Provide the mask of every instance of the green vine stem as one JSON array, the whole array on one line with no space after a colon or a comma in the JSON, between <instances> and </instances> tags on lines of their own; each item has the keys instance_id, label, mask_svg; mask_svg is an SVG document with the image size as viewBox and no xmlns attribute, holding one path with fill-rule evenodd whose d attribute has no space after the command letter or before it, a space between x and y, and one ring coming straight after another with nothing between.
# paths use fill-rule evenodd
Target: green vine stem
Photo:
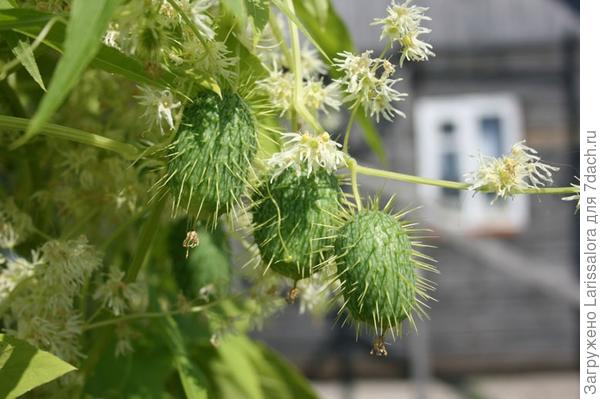
<instances>
[{"instance_id":1,"label":"green vine stem","mask_svg":"<svg viewBox=\"0 0 600 399\"><path fill-rule=\"evenodd\" d=\"M292 51L292 57L293 61L291 68L294 75L293 102L295 111L319 133L324 130L316 119L305 107L301 96L303 88L302 81L302 69L300 45L298 28L294 22L290 21L289 26ZM295 12L293 0L287 0L289 10L293 14Z\"/></svg>"},{"instance_id":2,"label":"green vine stem","mask_svg":"<svg viewBox=\"0 0 600 399\"><path fill-rule=\"evenodd\" d=\"M139 153L138 149L134 146L130 144L120 142L106 137L76 129L55 124L46 124L42 129L41 133L47 136L56 138L69 140L83 144L92 146L117 153L128 160L134 160L138 157ZM0 127L21 130L25 130L29 123L29 119L4 115L0 115Z\"/></svg>"},{"instance_id":3,"label":"green vine stem","mask_svg":"<svg viewBox=\"0 0 600 399\"><path fill-rule=\"evenodd\" d=\"M349 152L349 142L351 130L359 107L355 106L352 110L347 126L345 131L343 143L343 151L347 156Z\"/></svg>"},{"instance_id":4,"label":"green vine stem","mask_svg":"<svg viewBox=\"0 0 600 399\"><path fill-rule=\"evenodd\" d=\"M124 280L127 283L135 281L139 272L148 259L151 252L152 243L159 229L159 223L166 201L167 196L166 195L161 198L157 199L152 207L148 218L144 223L141 229L136 250L133 258L127 270Z\"/></svg>"},{"instance_id":5,"label":"green vine stem","mask_svg":"<svg viewBox=\"0 0 600 399\"><path fill-rule=\"evenodd\" d=\"M382 170L358 165L354 159L350 158L347 162L351 173L353 173L353 168L356 173L371 176L390 179L410 183L427 185L460 190L469 190L471 186L467 183L433 179L400 173ZM511 194L559 194L563 195L576 193L580 190L576 187L561 187L533 188L513 191ZM489 190L482 189L481 192L489 192ZM355 167L350 167L352 161Z\"/></svg>"},{"instance_id":6,"label":"green vine stem","mask_svg":"<svg viewBox=\"0 0 600 399\"><path fill-rule=\"evenodd\" d=\"M355 203L359 212L362 208L362 202L358 185L357 173L358 165L356 161L352 158L348 158L347 163L348 167L351 173L351 180L352 190L354 197Z\"/></svg>"},{"instance_id":7,"label":"green vine stem","mask_svg":"<svg viewBox=\"0 0 600 399\"><path fill-rule=\"evenodd\" d=\"M147 312L130 314L120 317L103 320L85 325L83 328L84 331L100 328L108 325L117 324L134 320L140 319L159 318L182 314L187 314L203 312L221 303L219 300L206 305L192 307L188 309L182 309L159 312Z\"/></svg>"}]
</instances>

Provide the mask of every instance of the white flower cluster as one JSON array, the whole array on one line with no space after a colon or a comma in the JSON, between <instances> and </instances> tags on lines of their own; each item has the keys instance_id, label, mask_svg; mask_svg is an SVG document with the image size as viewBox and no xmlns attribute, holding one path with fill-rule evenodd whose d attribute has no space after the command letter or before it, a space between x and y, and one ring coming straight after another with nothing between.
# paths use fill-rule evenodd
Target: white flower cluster
<instances>
[{"instance_id":1,"label":"white flower cluster","mask_svg":"<svg viewBox=\"0 0 600 399\"><path fill-rule=\"evenodd\" d=\"M108 274L105 281L96 288L93 298L98 300L116 316L122 315L126 311L130 309L143 311L147 304L147 293L145 284L139 281L128 283L123 280L125 273L121 270L117 268L112 268Z\"/></svg>"},{"instance_id":2,"label":"white flower cluster","mask_svg":"<svg viewBox=\"0 0 600 399\"><path fill-rule=\"evenodd\" d=\"M81 317L74 305L74 300L78 295L81 288L101 262L100 258L94 248L87 244L85 237L69 241L47 241L38 252L34 252L31 262L17 256L5 258L6 267L0 274L0 284L3 288L2 296L11 295L9 307L10 311L2 317L4 324L12 334L36 346L47 349L56 355L68 361L76 360L80 356L78 341L82 325Z\"/></svg>"},{"instance_id":3,"label":"white flower cluster","mask_svg":"<svg viewBox=\"0 0 600 399\"><path fill-rule=\"evenodd\" d=\"M497 158L480 155L479 166L477 170L466 175L466 181L471 184L470 189L475 191L480 190L490 191L496 193L496 197L505 198L509 197L520 190L542 187L553 182L552 177L552 173L560 169L541 162L536 150L525 145L524 140L513 145L510 154Z\"/></svg>"},{"instance_id":4,"label":"white flower cluster","mask_svg":"<svg viewBox=\"0 0 600 399\"><path fill-rule=\"evenodd\" d=\"M307 109L313 113L322 112L326 114L332 110L338 111L341 104L337 84L333 83L328 85L325 84L322 77L328 70L319 57L317 52L306 45L302 49L301 54L302 74L303 78L300 97ZM274 51L275 55L271 57L271 66L269 76L257 83L260 88L268 94L271 104L277 107L281 116L293 108L293 98L294 78L286 59L280 54Z\"/></svg>"},{"instance_id":5,"label":"white flower cluster","mask_svg":"<svg viewBox=\"0 0 600 399\"><path fill-rule=\"evenodd\" d=\"M32 220L27 214L19 210L12 199L9 199L0 203L0 248L11 249L24 240L33 228Z\"/></svg>"},{"instance_id":6,"label":"white flower cluster","mask_svg":"<svg viewBox=\"0 0 600 399\"><path fill-rule=\"evenodd\" d=\"M142 94L136 97L141 105L145 107L145 111L143 118L147 120L150 128L158 127L163 135L167 129L167 132L171 131L175 129L175 118L174 111L181 107L181 102L176 100L172 93L168 90L159 90L148 87L140 87Z\"/></svg>"},{"instance_id":7,"label":"white flower cluster","mask_svg":"<svg viewBox=\"0 0 600 399\"><path fill-rule=\"evenodd\" d=\"M562 198L563 201L576 201L576 212L579 211L580 207L580 184L571 183L571 186L576 189L576 193L573 194ZM575 178L579 181L577 177Z\"/></svg>"},{"instance_id":8,"label":"white flower cluster","mask_svg":"<svg viewBox=\"0 0 600 399\"><path fill-rule=\"evenodd\" d=\"M298 281L299 299L299 313L303 314L307 312L316 315L322 315L324 311L328 308L328 303L330 296L329 284L326 277L326 274L322 272L318 272L309 278Z\"/></svg>"},{"instance_id":9,"label":"white flower cluster","mask_svg":"<svg viewBox=\"0 0 600 399\"><path fill-rule=\"evenodd\" d=\"M377 58L371 58L372 50L363 52L360 56L347 52L340 53L334 60L337 70L343 74L337 81L347 94L345 101L352 102L354 107L362 105L369 116L374 116L378 122L381 115L386 119L391 121L396 115L405 116L402 112L395 108L393 102L402 101L408 94L398 92L393 86L403 79L392 79L396 69L388 60Z\"/></svg>"},{"instance_id":10,"label":"white flower cluster","mask_svg":"<svg viewBox=\"0 0 600 399\"><path fill-rule=\"evenodd\" d=\"M423 14L428 10L428 8L411 5L412 0L406 0L402 5L396 4L395 0L387 9L388 15L384 18L375 19L373 25L382 25L382 33L380 39L387 39L392 46L396 41L400 44L402 51L400 62L401 67L405 60L414 61L421 61L428 60L429 56L434 56L431 45L419 39L419 35L430 33L430 29L421 26L422 22L431 19Z\"/></svg>"},{"instance_id":11,"label":"white flower cluster","mask_svg":"<svg viewBox=\"0 0 600 399\"><path fill-rule=\"evenodd\" d=\"M272 180L288 168L293 167L297 175L301 175L305 171L309 176L314 169L323 168L330 172L337 170L338 166L345 164L344 155L339 149L341 145L330 138L329 134L325 132L317 136L306 132L302 133L283 133L284 141L283 151L274 154L266 163L272 170Z\"/></svg>"},{"instance_id":12,"label":"white flower cluster","mask_svg":"<svg viewBox=\"0 0 600 399\"><path fill-rule=\"evenodd\" d=\"M151 73L162 64L191 77L203 79L207 76L222 77L229 81L236 76L231 67L237 58L231 56L224 43L216 40L214 15L217 13L218 0L177 0L177 4L181 11L177 10L166 0L128 1L122 6L115 19L110 25L104 37L105 44L143 59Z\"/></svg>"}]
</instances>

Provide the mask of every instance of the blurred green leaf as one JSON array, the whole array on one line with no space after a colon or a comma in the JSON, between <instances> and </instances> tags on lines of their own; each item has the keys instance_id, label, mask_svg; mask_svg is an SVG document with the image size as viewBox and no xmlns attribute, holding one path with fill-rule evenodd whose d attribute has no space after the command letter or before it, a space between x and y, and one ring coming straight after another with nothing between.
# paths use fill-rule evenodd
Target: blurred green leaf
<instances>
[{"instance_id":1,"label":"blurred green leaf","mask_svg":"<svg viewBox=\"0 0 600 399\"><path fill-rule=\"evenodd\" d=\"M164 341L164 334L152 325L145 326L143 333L132 342L134 352L118 355L114 354L118 339L114 331L108 331L110 341L108 346L102 350L100 360L86 378L83 397L111 399L165 399L174 397L166 393L169 380L173 373L173 356ZM101 337L97 334L91 336L90 340L95 343Z\"/></svg>"},{"instance_id":2,"label":"blurred green leaf","mask_svg":"<svg viewBox=\"0 0 600 399\"><path fill-rule=\"evenodd\" d=\"M314 37L313 36L311 30L307 28L304 24L305 21L298 17L283 1L279 0L272 0L273 4L293 22L296 26L306 37L321 53L328 62L331 62L331 58L325 49L321 45L320 40Z\"/></svg>"},{"instance_id":3,"label":"blurred green leaf","mask_svg":"<svg viewBox=\"0 0 600 399\"><path fill-rule=\"evenodd\" d=\"M246 19L246 9L244 5L244 0L221 0L221 6L228 12L235 17L238 23L243 24Z\"/></svg>"},{"instance_id":4,"label":"blurred green leaf","mask_svg":"<svg viewBox=\"0 0 600 399\"><path fill-rule=\"evenodd\" d=\"M93 59L100 47L101 39L105 32L113 12L121 0L74 0L72 6L64 44L64 53L58 63L47 92L43 98L25 134L14 144L17 146L24 143L38 132L60 106L87 66Z\"/></svg>"},{"instance_id":5,"label":"blurred green leaf","mask_svg":"<svg viewBox=\"0 0 600 399\"><path fill-rule=\"evenodd\" d=\"M268 398L291 399L299 398L308 399L317 399L318 396L310 384L293 366L263 344L251 341L245 337L240 337L240 341L246 341L245 345L240 346L259 374L264 397Z\"/></svg>"},{"instance_id":6,"label":"blurred green leaf","mask_svg":"<svg viewBox=\"0 0 600 399\"><path fill-rule=\"evenodd\" d=\"M328 0L303 0L302 5L306 10L308 12L316 19L319 24L323 24L327 22L329 11L330 5Z\"/></svg>"},{"instance_id":7,"label":"blurred green leaf","mask_svg":"<svg viewBox=\"0 0 600 399\"><path fill-rule=\"evenodd\" d=\"M173 354L174 361L185 393L188 399L205 399L208 397L207 388L207 382L201 370L194 365L189 359L185 347L184 341L176 322L172 317L168 316L162 320L163 328L169 345Z\"/></svg>"},{"instance_id":8,"label":"blurred green leaf","mask_svg":"<svg viewBox=\"0 0 600 399\"><path fill-rule=\"evenodd\" d=\"M28 27L38 27L41 29L53 16L52 14L44 13L32 10L7 8L8 9L0 9L0 30L9 30Z\"/></svg>"},{"instance_id":9,"label":"blurred green leaf","mask_svg":"<svg viewBox=\"0 0 600 399\"><path fill-rule=\"evenodd\" d=\"M76 368L48 352L40 350L22 340L0 334L0 397L5 398L15 398L29 391L34 388L56 379L69 372L76 370Z\"/></svg>"},{"instance_id":10,"label":"blurred green leaf","mask_svg":"<svg viewBox=\"0 0 600 399\"><path fill-rule=\"evenodd\" d=\"M252 17L255 29L261 32L269 21L270 9L270 5L268 0L245 0L246 8L249 16Z\"/></svg>"},{"instance_id":11,"label":"blurred green leaf","mask_svg":"<svg viewBox=\"0 0 600 399\"><path fill-rule=\"evenodd\" d=\"M220 356L221 364L215 368L215 372L226 372L229 380L237 386L244 394L243 398L252 399L261 399L266 398L262 393L260 382L260 378L254 366L245 355L245 348L248 344L249 340L242 336L230 336L221 343L217 350Z\"/></svg>"},{"instance_id":12,"label":"blurred green leaf","mask_svg":"<svg viewBox=\"0 0 600 399\"><path fill-rule=\"evenodd\" d=\"M314 15L315 10L317 9L315 5L309 6L317 0L307 2L300 0L294 0L297 15L311 35L321 46L330 59L335 58L336 54L343 51L355 52L356 51L350 34L343 21L336 12L330 1L328 3L326 18L324 22L319 22L319 18ZM357 112L357 121L361 126L366 142L378 157L382 163L387 164L387 159L381 138L372 120L366 116L364 111L361 107ZM332 68L330 72L333 77L337 77L340 74Z\"/></svg>"}]
</instances>

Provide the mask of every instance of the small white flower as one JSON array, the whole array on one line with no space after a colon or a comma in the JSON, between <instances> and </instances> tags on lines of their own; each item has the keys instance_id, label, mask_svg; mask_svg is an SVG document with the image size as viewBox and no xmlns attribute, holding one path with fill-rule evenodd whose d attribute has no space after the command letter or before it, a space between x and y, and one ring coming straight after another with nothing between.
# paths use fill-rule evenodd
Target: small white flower
<instances>
[{"instance_id":1,"label":"small white flower","mask_svg":"<svg viewBox=\"0 0 600 399\"><path fill-rule=\"evenodd\" d=\"M175 119L173 113L173 111L181 107L181 102L176 100L173 95L169 90L161 90L159 91L149 87L141 87L142 94L135 97L140 100L140 104L146 108L144 115L148 120L151 127L157 126L164 135L165 123L169 131L175 129Z\"/></svg>"},{"instance_id":2,"label":"small white flower","mask_svg":"<svg viewBox=\"0 0 600 399\"><path fill-rule=\"evenodd\" d=\"M215 36L215 33L213 29L213 20L211 16L207 14L208 10L215 6L218 3L214 0L197 0L191 4L191 18L195 25L196 25L200 32L204 34L207 39L213 40Z\"/></svg>"},{"instance_id":3,"label":"small white flower","mask_svg":"<svg viewBox=\"0 0 600 399\"><path fill-rule=\"evenodd\" d=\"M497 158L480 155L479 159L480 165L477 170L466 175L466 181L471 184L470 189L474 191L482 189L491 191L496 193L496 197L507 198L517 191L525 189L536 188L542 187L553 182L552 177L552 173L560 169L543 163L535 150L525 145L524 140L513 145L510 154Z\"/></svg>"},{"instance_id":4,"label":"small white flower","mask_svg":"<svg viewBox=\"0 0 600 399\"><path fill-rule=\"evenodd\" d=\"M293 104L293 90L294 82L292 74L283 72L277 69L273 69L266 78L257 82L257 85L266 92L269 97L271 104L280 110L280 116L282 116L292 108Z\"/></svg>"},{"instance_id":5,"label":"small white flower","mask_svg":"<svg viewBox=\"0 0 600 399\"><path fill-rule=\"evenodd\" d=\"M406 0L403 4L399 5L394 0L390 6L386 10L388 15L384 18L376 18L371 25L383 25L382 32L380 39L387 38L392 41L412 32L422 29L420 25L422 21L432 19L423 14L430 8L411 5L412 0Z\"/></svg>"},{"instance_id":6,"label":"small white flower","mask_svg":"<svg viewBox=\"0 0 600 399\"><path fill-rule=\"evenodd\" d=\"M322 61L317 50L309 46L307 41L305 42L302 48L300 56L301 60L302 71L303 77L307 79L311 77L316 77L320 75L325 75L327 72L327 68L326 64Z\"/></svg>"},{"instance_id":7,"label":"small white flower","mask_svg":"<svg viewBox=\"0 0 600 399\"><path fill-rule=\"evenodd\" d=\"M573 194L569 196L565 197L562 198L563 201L577 201L576 206L576 213L580 208L580 184L571 183L572 187L576 188L576 193ZM578 177L576 179L579 181Z\"/></svg>"},{"instance_id":8,"label":"small white flower","mask_svg":"<svg viewBox=\"0 0 600 399\"><path fill-rule=\"evenodd\" d=\"M26 279L33 276L36 269L41 263L39 253L40 252L32 251L32 260L30 261L11 252L3 257L3 262L5 266L0 273L0 303L4 301L17 286Z\"/></svg>"},{"instance_id":9,"label":"small white flower","mask_svg":"<svg viewBox=\"0 0 600 399\"><path fill-rule=\"evenodd\" d=\"M146 293L145 288L141 282L137 281L132 283L128 283L123 280L125 273L117 268L112 268L109 273L106 280L98 286L94 294L94 299L101 301L103 306L107 307L114 315L118 316L124 313L131 308L138 309L144 306Z\"/></svg>"},{"instance_id":10,"label":"small white flower","mask_svg":"<svg viewBox=\"0 0 600 399\"><path fill-rule=\"evenodd\" d=\"M116 25L112 24L110 24L103 38L103 43L108 46L111 47L115 48L120 49L119 43L120 35L121 35L120 31Z\"/></svg>"},{"instance_id":11,"label":"small white flower","mask_svg":"<svg viewBox=\"0 0 600 399\"><path fill-rule=\"evenodd\" d=\"M210 41L203 44L196 40L187 40L183 46L183 59L187 61L193 68L197 69L200 73L211 76L221 76L229 81L235 78L235 72L231 69L237 62L237 57L232 56L225 43L218 41Z\"/></svg>"},{"instance_id":12,"label":"small white flower","mask_svg":"<svg viewBox=\"0 0 600 399\"><path fill-rule=\"evenodd\" d=\"M319 276L314 276L309 279L305 279L298 282L299 296L299 304L300 306L299 313L303 314L308 311L310 313L316 312L317 313L324 308L328 299L328 295L327 284L321 281L323 279Z\"/></svg>"},{"instance_id":13,"label":"small white flower","mask_svg":"<svg viewBox=\"0 0 600 399\"><path fill-rule=\"evenodd\" d=\"M323 80L314 81L312 80L304 83L302 95L306 106L309 110L316 111L321 111L327 114L330 108L337 111L341 104L338 98L338 85L336 84L324 85Z\"/></svg>"},{"instance_id":14,"label":"small white flower","mask_svg":"<svg viewBox=\"0 0 600 399\"><path fill-rule=\"evenodd\" d=\"M432 50L431 52L432 46L425 42L421 41L418 37L421 33L426 33L430 30L423 30L419 32L412 32L404 35L400 41L402 45L402 52L400 60L400 64L402 67L404 60L413 61L424 61L428 60L429 56L435 56Z\"/></svg>"},{"instance_id":15,"label":"small white flower","mask_svg":"<svg viewBox=\"0 0 600 399\"><path fill-rule=\"evenodd\" d=\"M390 121L397 115L404 117L404 113L395 108L393 104L398 101L402 101L407 95L396 90L393 86L403 79L392 79L395 72L394 66L387 60L379 58L371 58L372 51L365 51L359 56L347 52L339 53L338 58L334 59L336 67L343 75L336 81L348 95L344 100L353 103L353 107L362 105L369 116L375 117L378 123L381 116Z\"/></svg>"},{"instance_id":16,"label":"small white flower","mask_svg":"<svg viewBox=\"0 0 600 399\"><path fill-rule=\"evenodd\" d=\"M330 138L329 134L325 132L317 136L304 131L304 133L287 133L283 134L285 142L282 151L274 154L267 162L267 165L273 169L272 180L286 169L292 167L298 175L302 174L305 170L309 176L316 168L323 168L330 172L334 172L340 165L345 164L344 155L339 149L341 145Z\"/></svg>"},{"instance_id":17,"label":"small white flower","mask_svg":"<svg viewBox=\"0 0 600 399\"><path fill-rule=\"evenodd\" d=\"M400 61L402 67L404 60L415 61L422 61L427 60L429 56L435 55L431 50L432 46L422 41L417 37L421 34L431 33L430 29L421 26L421 23L431 19L423 14L428 10L428 8L411 5L412 0L406 0L402 5L396 4L395 0L387 9L387 16L384 18L376 18L372 25L382 25L382 32L379 40L388 39L391 44L398 42L402 48L402 53Z\"/></svg>"}]
</instances>

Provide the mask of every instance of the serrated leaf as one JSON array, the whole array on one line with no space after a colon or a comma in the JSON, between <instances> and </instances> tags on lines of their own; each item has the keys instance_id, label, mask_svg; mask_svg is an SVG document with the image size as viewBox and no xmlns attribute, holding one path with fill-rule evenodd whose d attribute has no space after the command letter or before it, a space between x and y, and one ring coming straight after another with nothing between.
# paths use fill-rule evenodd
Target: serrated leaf
<instances>
[{"instance_id":1,"label":"serrated leaf","mask_svg":"<svg viewBox=\"0 0 600 399\"><path fill-rule=\"evenodd\" d=\"M260 32L264 29L269 20L270 10L270 6L268 0L245 0L245 3L248 15L252 17L255 29Z\"/></svg>"},{"instance_id":2,"label":"serrated leaf","mask_svg":"<svg viewBox=\"0 0 600 399\"><path fill-rule=\"evenodd\" d=\"M93 59L100 47L101 39L105 32L113 12L121 0L73 0L64 46L64 53L58 63L47 92L43 98L24 136L16 142L15 146L21 145L38 132L60 106L70 91L77 82L87 66Z\"/></svg>"},{"instance_id":3,"label":"serrated leaf","mask_svg":"<svg viewBox=\"0 0 600 399\"><path fill-rule=\"evenodd\" d=\"M12 51L28 73L39 86L45 91L47 91L42 78L30 44L24 41L19 40L17 44L12 48Z\"/></svg>"},{"instance_id":4,"label":"serrated leaf","mask_svg":"<svg viewBox=\"0 0 600 399\"><path fill-rule=\"evenodd\" d=\"M176 322L171 316L167 316L162 322L167 341L173 354L175 365L177 369L182 386L188 399L208 399L207 384L206 379L200 369L198 368L190 361L186 352L184 341Z\"/></svg>"},{"instance_id":5,"label":"serrated leaf","mask_svg":"<svg viewBox=\"0 0 600 399\"><path fill-rule=\"evenodd\" d=\"M15 398L39 386L56 379L69 372L76 370L76 368L48 352L40 350L29 344L21 340L0 333L0 358L3 363L0 369L0 397L5 398Z\"/></svg>"}]
</instances>

